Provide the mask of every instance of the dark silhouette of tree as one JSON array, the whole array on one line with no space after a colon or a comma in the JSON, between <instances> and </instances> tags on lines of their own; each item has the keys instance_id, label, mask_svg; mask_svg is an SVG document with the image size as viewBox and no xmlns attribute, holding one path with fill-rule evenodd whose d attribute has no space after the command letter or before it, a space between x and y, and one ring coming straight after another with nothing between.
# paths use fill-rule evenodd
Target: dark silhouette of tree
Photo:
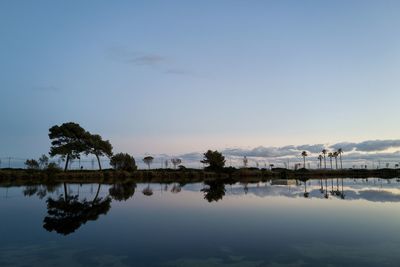
<instances>
[{"instance_id":1,"label":"dark silhouette of tree","mask_svg":"<svg viewBox=\"0 0 400 267\"><path fill-rule=\"evenodd\" d=\"M150 169L150 165L151 165L154 159L152 156L145 156L147 157L143 158L143 162L148 166L148 169Z\"/></svg>"},{"instance_id":2,"label":"dark silhouette of tree","mask_svg":"<svg viewBox=\"0 0 400 267\"><path fill-rule=\"evenodd\" d=\"M119 153L114 155L113 155L110 160L110 164L114 169L118 170L133 171L137 169L136 162L135 164L135 160L133 157L126 153Z\"/></svg>"},{"instance_id":3,"label":"dark silhouette of tree","mask_svg":"<svg viewBox=\"0 0 400 267\"><path fill-rule=\"evenodd\" d=\"M47 168L47 167L49 163L49 159L44 153L39 159L38 161L41 168L43 169Z\"/></svg>"},{"instance_id":4,"label":"dark silhouette of tree","mask_svg":"<svg viewBox=\"0 0 400 267\"><path fill-rule=\"evenodd\" d=\"M324 160L324 169L326 169L326 158L327 150L325 149L323 149L322 152Z\"/></svg>"},{"instance_id":5,"label":"dark silhouette of tree","mask_svg":"<svg viewBox=\"0 0 400 267\"><path fill-rule=\"evenodd\" d=\"M209 166L206 168L210 170L217 171L222 170L225 164L225 157L220 153L221 152L208 150L205 154L204 152L204 157L201 163L209 165Z\"/></svg>"},{"instance_id":6,"label":"dark silhouette of tree","mask_svg":"<svg viewBox=\"0 0 400 267\"><path fill-rule=\"evenodd\" d=\"M323 156L321 155L318 156L319 163L319 167L321 170L322 166L322 162Z\"/></svg>"},{"instance_id":7,"label":"dark silhouette of tree","mask_svg":"<svg viewBox=\"0 0 400 267\"><path fill-rule=\"evenodd\" d=\"M248 164L248 160L246 156L244 156L243 160L243 164L244 168L247 168Z\"/></svg>"},{"instance_id":8,"label":"dark silhouette of tree","mask_svg":"<svg viewBox=\"0 0 400 267\"><path fill-rule=\"evenodd\" d=\"M109 190L109 194L113 200L120 201L125 201L132 197L134 195L137 184L133 182L128 182L126 183L121 183L113 184L113 185Z\"/></svg>"},{"instance_id":9,"label":"dark silhouette of tree","mask_svg":"<svg viewBox=\"0 0 400 267\"><path fill-rule=\"evenodd\" d=\"M39 163L34 159L27 159L25 162L25 164L27 168L27 169L31 170L35 170L39 169Z\"/></svg>"},{"instance_id":10,"label":"dark silhouette of tree","mask_svg":"<svg viewBox=\"0 0 400 267\"><path fill-rule=\"evenodd\" d=\"M89 134L86 138L87 146L87 150L85 151L86 155L90 154L94 154L96 156L99 168L99 170L102 170L100 159L101 156L105 156L110 157L112 156L112 151L113 147L112 146L108 140L103 140L101 136L96 134L94 135Z\"/></svg>"},{"instance_id":11,"label":"dark silhouette of tree","mask_svg":"<svg viewBox=\"0 0 400 267\"><path fill-rule=\"evenodd\" d=\"M331 170L332 168L333 170L332 161L333 153L329 152L328 155L328 156L330 159Z\"/></svg>"},{"instance_id":12,"label":"dark silhouette of tree","mask_svg":"<svg viewBox=\"0 0 400 267\"><path fill-rule=\"evenodd\" d=\"M333 154L333 156L335 159L335 163L336 169L338 169L337 158L339 154L337 154L339 153L335 151Z\"/></svg>"},{"instance_id":13,"label":"dark silhouette of tree","mask_svg":"<svg viewBox=\"0 0 400 267\"><path fill-rule=\"evenodd\" d=\"M342 148L339 148L338 151L337 150L340 160L340 165L341 169L343 169L342 162L342 156L343 152Z\"/></svg>"},{"instance_id":14,"label":"dark silhouette of tree","mask_svg":"<svg viewBox=\"0 0 400 267\"><path fill-rule=\"evenodd\" d=\"M65 171L67 170L70 159L80 158L80 153L81 153L87 150L87 137L89 133L82 128L79 124L71 122L62 124L61 126L55 125L49 129L49 137L51 141L50 156L55 157L53 156L59 155L62 159L66 158L66 162L64 170Z\"/></svg>"},{"instance_id":15,"label":"dark silhouette of tree","mask_svg":"<svg viewBox=\"0 0 400 267\"><path fill-rule=\"evenodd\" d=\"M98 219L100 215L107 214L111 206L111 198L107 196L104 198L97 198L100 190L100 183L96 195L92 201L82 200L78 200L79 195L69 196L67 194L66 185L64 182L64 197L61 196L57 199L49 198L47 201L47 210L48 214L44 219L43 227L50 232L54 231L60 234L67 235L74 232L84 224L89 221L94 221Z\"/></svg>"},{"instance_id":16,"label":"dark silhouette of tree","mask_svg":"<svg viewBox=\"0 0 400 267\"><path fill-rule=\"evenodd\" d=\"M200 190L204 193L204 199L206 199L210 203L214 201L216 202L222 199L226 192L224 183L219 181L207 181L209 182L205 182L206 187Z\"/></svg>"},{"instance_id":17,"label":"dark silhouette of tree","mask_svg":"<svg viewBox=\"0 0 400 267\"><path fill-rule=\"evenodd\" d=\"M302 158L303 156L303 161L304 163L303 168L306 168L306 163L305 159L308 155L306 151L303 151L301 154Z\"/></svg>"}]
</instances>

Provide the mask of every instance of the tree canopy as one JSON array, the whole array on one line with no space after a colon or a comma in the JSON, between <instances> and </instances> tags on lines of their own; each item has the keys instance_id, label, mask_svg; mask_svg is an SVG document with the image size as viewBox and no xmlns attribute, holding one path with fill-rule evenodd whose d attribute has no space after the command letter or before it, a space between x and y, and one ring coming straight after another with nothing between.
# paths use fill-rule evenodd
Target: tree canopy
<instances>
[{"instance_id":1,"label":"tree canopy","mask_svg":"<svg viewBox=\"0 0 400 267\"><path fill-rule=\"evenodd\" d=\"M146 156L147 157L143 158L143 161L148 167L150 170L150 165L151 165L154 159L152 156Z\"/></svg>"},{"instance_id":2,"label":"tree canopy","mask_svg":"<svg viewBox=\"0 0 400 267\"><path fill-rule=\"evenodd\" d=\"M101 136L97 134L92 135L90 132L85 141L87 142L87 147L85 152L88 156L88 154L93 154L96 156L98 163L100 171L102 168L101 169L100 157L103 156L111 157L113 153L112 152L113 147L112 147L111 143L107 140L103 140Z\"/></svg>"},{"instance_id":3,"label":"tree canopy","mask_svg":"<svg viewBox=\"0 0 400 267\"><path fill-rule=\"evenodd\" d=\"M103 156L112 157L112 146L108 140L103 140L101 136L96 134L92 134L84 129L79 124L71 122L61 124L60 126L56 125L49 129L49 137L51 141L50 156L54 157L57 155L64 159L66 159L65 170L67 170L69 161L80 157L81 153L90 154L94 154L98 160L99 168L101 171L101 166L99 157Z\"/></svg>"},{"instance_id":4,"label":"tree canopy","mask_svg":"<svg viewBox=\"0 0 400 267\"><path fill-rule=\"evenodd\" d=\"M82 128L79 124L71 122L67 122L69 123L64 123L60 126L56 125L49 129L49 137L51 141L50 155L53 156L59 155L62 159L66 159L66 164L64 170L67 170L69 161L72 159L79 158L81 153L87 150L87 144L86 140L89 134L89 133Z\"/></svg>"},{"instance_id":5,"label":"tree canopy","mask_svg":"<svg viewBox=\"0 0 400 267\"><path fill-rule=\"evenodd\" d=\"M225 158L220 152L216 151L209 150L205 153L204 154L204 159L200 162L209 165L207 168L214 171L221 170L225 165Z\"/></svg>"},{"instance_id":6,"label":"tree canopy","mask_svg":"<svg viewBox=\"0 0 400 267\"><path fill-rule=\"evenodd\" d=\"M134 158L128 154L126 153L118 153L111 157L110 162L110 164L114 169L119 170L132 171L137 169L136 163Z\"/></svg>"}]
</instances>

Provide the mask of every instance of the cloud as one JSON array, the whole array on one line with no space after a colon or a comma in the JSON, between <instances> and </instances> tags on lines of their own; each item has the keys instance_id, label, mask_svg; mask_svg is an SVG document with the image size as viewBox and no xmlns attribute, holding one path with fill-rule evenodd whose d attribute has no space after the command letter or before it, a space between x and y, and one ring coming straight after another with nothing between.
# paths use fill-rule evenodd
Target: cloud
<instances>
[{"instance_id":1,"label":"cloud","mask_svg":"<svg viewBox=\"0 0 400 267\"><path fill-rule=\"evenodd\" d=\"M324 144L315 144L313 145L305 145L297 146L296 149L299 150L304 150L313 153L319 153L325 148L326 148Z\"/></svg>"},{"instance_id":2,"label":"cloud","mask_svg":"<svg viewBox=\"0 0 400 267\"><path fill-rule=\"evenodd\" d=\"M145 54L143 55L137 56L131 59L127 60L128 63L132 63L136 65L145 66L156 66L161 64L165 62L166 60L166 58L162 56L154 54Z\"/></svg>"},{"instance_id":3,"label":"cloud","mask_svg":"<svg viewBox=\"0 0 400 267\"><path fill-rule=\"evenodd\" d=\"M392 148L400 147L400 140L367 140L369 141L365 141L357 143L344 142L335 144L330 147L336 149L342 148L345 151L350 151L354 150L364 152L383 151Z\"/></svg>"},{"instance_id":4,"label":"cloud","mask_svg":"<svg viewBox=\"0 0 400 267\"><path fill-rule=\"evenodd\" d=\"M106 57L112 60L123 63L132 65L138 67L151 67L163 73L173 75L193 75L193 73L189 71L184 68L177 66L174 61L166 56L157 53L151 52L146 52L132 51L126 47L120 46L109 47L106 51Z\"/></svg>"},{"instance_id":5,"label":"cloud","mask_svg":"<svg viewBox=\"0 0 400 267\"><path fill-rule=\"evenodd\" d=\"M317 153L321 151L326 147L322 144L309 145L308 144L306 145L297 146L291 145L280 147L266 147L260 146L253 149L229 148L222 151L223 154L234 156L259 157L279 157L296 156L300 155L301 151L305 150L312 153Z\"/></svg>"}]
</instances>

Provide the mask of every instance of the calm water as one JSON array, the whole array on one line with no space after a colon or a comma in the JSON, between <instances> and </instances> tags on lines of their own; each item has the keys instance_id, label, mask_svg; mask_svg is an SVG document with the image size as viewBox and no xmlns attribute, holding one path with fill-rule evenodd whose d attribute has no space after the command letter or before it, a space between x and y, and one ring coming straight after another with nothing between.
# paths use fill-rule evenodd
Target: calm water
<instances>
[{"instance_id":1,"label":"calm water","mask_svg":"<svg viewBox=\"0 0 400 267\"><path fill-rule=\"evenodd\" d=\"M323 191L319 180L307 181L307 188L300 182L289 185L270 183L225 185L216 183L208 185L200 184L149 184L87 185L71 184L52 186L0 187L0 266L245 266L400 266L400 184L397 179L388 180L371 178L362 180L344 179L323 181Z\"/></svg>"}]
</instances>

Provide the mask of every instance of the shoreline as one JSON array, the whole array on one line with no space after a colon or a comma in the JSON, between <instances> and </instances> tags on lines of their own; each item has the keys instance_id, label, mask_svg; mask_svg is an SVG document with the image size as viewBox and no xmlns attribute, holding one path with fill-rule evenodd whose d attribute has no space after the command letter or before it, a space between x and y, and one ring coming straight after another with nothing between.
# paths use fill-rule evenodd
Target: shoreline
<instances>
[{"instance_id":1,"label":"shoreline","mask_svg":"<svg viewBox=\"0 0 400 267\"><path fill-rule=\"evenodd\" d=\"M373 177L390 179L400 177L400 169L377 169L373 170L363 169L321 170L314 170L302 169L298 170L278 169L269 170L261 169L239 169L227 168L222 171L217 172L195 169L176 170L170 169L138 170L132 172L118 171L107 169L102 171L92 170L53 171L43 170L11 169L0 169L0 185L13 185L59 183L67 182L72 183L102 183L109 184L129 182L142 183L192 183L212 181L218 181L230 183L241 182L257 182L275 179L295 179L299 180L337 178L356 178L360 179Z\"/></svg>"}]
</instances>

